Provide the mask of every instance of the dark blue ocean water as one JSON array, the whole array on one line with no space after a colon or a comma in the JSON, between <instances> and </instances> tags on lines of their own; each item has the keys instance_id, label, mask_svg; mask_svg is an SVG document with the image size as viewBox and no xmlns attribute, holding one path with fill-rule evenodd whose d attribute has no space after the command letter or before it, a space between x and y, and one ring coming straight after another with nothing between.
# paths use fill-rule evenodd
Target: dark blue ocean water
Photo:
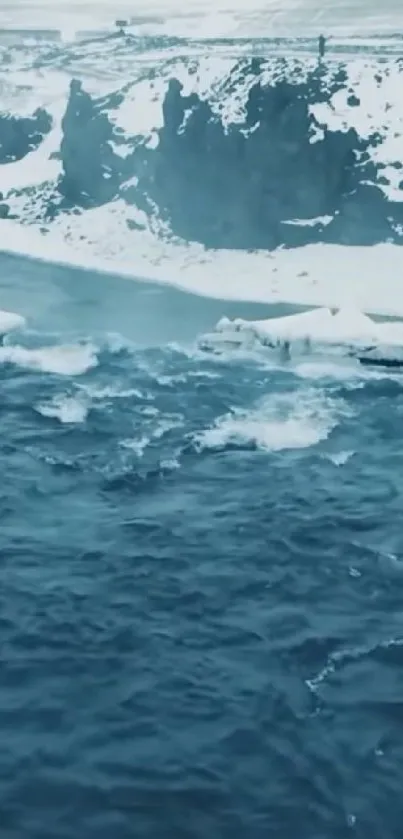
<instances>
[{"instance_id":1,"label":"dark blue ocean water","mask_svg":"<svg viewBox=\"0 0 403 839\"><path fill-rule=\"evenodd\" d=\"M403 811L400 795L403 759L403 539L402 524L403 458L403 379L327 362L279 368L265 355L212 358L195 350L195 339L222 315L252 317L267 314L267 308L211 301L159 287L1 257L1 305L29 316L28 330L0 350L1 377L0 498L0 826L3 839L348 839L400 839Z\"/></svg>"}]
</instances>

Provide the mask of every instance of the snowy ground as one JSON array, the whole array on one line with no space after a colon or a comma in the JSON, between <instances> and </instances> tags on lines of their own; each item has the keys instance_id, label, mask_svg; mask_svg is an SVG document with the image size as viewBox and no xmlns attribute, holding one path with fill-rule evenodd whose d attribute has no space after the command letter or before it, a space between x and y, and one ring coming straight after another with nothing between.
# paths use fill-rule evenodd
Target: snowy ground
<instances>
[{"instance_id":1,"label":"snowy ground","mask_svg":"<svg viewBox=\"0 0 403 839\"><path fill-rule=\"evenodd\" d=\"M377 0L283 0L203 0L187 0L186 4L173 0L141 0L134 3L127 0L86 0L82 2L69 2L65 0L3 0L0 7L0 27L90 29L112 25L116 18L132 19L169 30L175 33L219 36L224 35L250 36L297 35L316 34L322 30L329 34L363 35L388 33L403 30L403 0L388 0L382 3Z\"/></svg>"},{"instance_id":2,"label":"snowy ground","mask_svg":"<svg viewBox=\"0 0 403 839\"><path fill-rule=\"evenodd\" d=\"M327 305L353 305L368 312L403 315L403 249L387 244L371 248L352 248L321 245L274 253L258 252L205 251L200 245L165 241L148 230L127 232L127 208L119 201L84 214L59 217L44 235L40 224L29 218L21 199L16 198L14 210L30 224L0 221L0 249L126 275L154 279L214 297ZM3 0L0 6L0 27L61 29L66 37L87 26L92 29L112 25L115 18L135 16L152 30L203 35L265 35L314 36L320 29L340 40L355 33L357 44L380 42L398 52L403 21L403 0L388 0L387 4L357 0L349 3L290 0L254 0L253 6L234 0L230 10L225 3L188 2L185 14L177 2L111 2L88 0L80 5L62 0ZM14 68L6 65L2 79L0 107L30 113L38 104L47 107L55 118L55 127L40 148L20 162L0 168L0 189L31 187L37 189L45 181L52 182L59 174L60 162L49 157L60 145L59 121L65 106L69 75L76 72L84 79L87 89L94 93L116 87L116 78L134 78L137 58L131 53L115 60L110 39L87 44L81 56L65 65L48 63L39 68L30 66L30 41L24 35L26 48L19 57L13 53ZM360 95L361 107L354 112L360 134L379 129L386 140L376 151L386 165L403 159L403 110L400 78L395 57L390 63L379 91L374 81L374 67L368 57L350 61L350 79ZM159 67L161 85L156 81L151 92L148 80L134 84L120 110L119 119L128 133L147 133L158 126L165 82L162 76L163 58L156 49L139 57L142 70L147 62ZM219 46L213 46L210 59L201 60L200 85L208 91L218 70L221 74ZM340 95L325 120L343 125L344 98ZM183 47L176 66L175 52L171 54L169 72L179 73L183 63ZM394 196L400 174L391 166L389 190ZM348 38L349 49L355 39Z\"/></svg>"},{"instance_id":3,"label":"snowy ground","mask_svg":"<svg viewBox=\"0 0 403 839\"><path fill-rule=\"evenodd\" d=\"M93 231L103 229L105 244L110 246L112 254L99 256L92 240L69 239L65 234L63 222L47 236L30 227L23 228L11 221L2 221L0 231L0 250L62 264L85 267L130 278L141 278L172 285L194 293L213 298L275 303L353 307L369 313L403 316L403 254L400 247L388 244L371 247L349 247L325 245L313 245L289 251L281 250L273 253L257 252L206 251L200 245L168 244L157 240L150 234L139 233L131 243L131 249L124 252L121 247L121 229L117 227L117 238L114 240L111 219L101 210L94 210Z\"/></svg>"}]
</instances>

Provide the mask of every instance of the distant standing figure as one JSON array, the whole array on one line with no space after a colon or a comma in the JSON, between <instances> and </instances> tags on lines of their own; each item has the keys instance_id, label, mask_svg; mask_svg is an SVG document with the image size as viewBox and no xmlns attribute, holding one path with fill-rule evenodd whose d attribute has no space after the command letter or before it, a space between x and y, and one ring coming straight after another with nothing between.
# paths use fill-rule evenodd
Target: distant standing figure
<instances>
[{"instance_id":1,"label":"distant standing figure","mask_svg":"<svg viewBox=\"0 0 403 839\"><path fill-rule=\"evenodd\" d=\"M124 20L116 20L115 23L116 27L118 28L119 34L124 35L125 33L125 29L128 25L128 21Z\"/></svg>"},{"instance_id":2,"label":"distant standing figure","mask_svg":"<svg viewBox=\"0 0 403 839\"><path fill-rule=\"evenodd\" d=\"M287 339L282 342L281 349L281 359L284 363L285 362L291 361L291 348L290 341Z\"/></svg>"},{"instance_id":3,"label":"distant standing figure","mask_svg":"<svg viewBox=\"0 0 403 839\"><path fill-rule=\"evenodd\" d=\"M324 58L326 45L326 41L325 37L321 34L319 37L318 41L319 49L319 59L321 60Z\"/></svg>"}]
</instances>

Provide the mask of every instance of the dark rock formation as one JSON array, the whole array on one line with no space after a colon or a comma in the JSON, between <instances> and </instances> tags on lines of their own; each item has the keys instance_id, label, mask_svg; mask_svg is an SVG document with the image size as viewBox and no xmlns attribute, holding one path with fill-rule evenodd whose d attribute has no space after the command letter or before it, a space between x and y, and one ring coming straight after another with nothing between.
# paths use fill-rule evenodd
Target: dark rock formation
<instances>
[{"instance_id":1,"label":"dark rock formation","mask_svg":"<svg viewBox=\"0 0 403 839\"><path fill-rule=\"evenodd\" d=\"M104 108L105 102L94 100L83 89L79 81L73 80L70 86L70 94L65 114L62 121L63 136L60 153L63 169L63 175L59 183L59 192L69 204L87 207L102 204L112 199L118 190L122 177L122 159L113 152L111 141L119 142L119 136L114 137L113 127Z\"/></svg>"},{"instance_id":2,"label":"dark rock formation","mask_svg":"<svg viewBox=\"0 0 403 839\"><path fill-rule=\"evenodd\" d=\"M363 141L354 129L333 132L318 124L310 111L310 104L329 100L335 91L345 86L345 76L341 70L329 84L319 67L302 82L279 78L275 84L263 86L259 79L250 88L246 104L245 125L231 127L226 131L208 103L196 96L183 97L180 83L174 80L170 83L163 106L164 122L154 168L155 176L151 184L143 179L142 188L158 205L175 233L186 239L199 241L210 247L271 248L282 244L290 246L311 241L336 241L359 244L385 240L395 236L390 219L393 211L376 184L378 172L370 157L369 151L383 139L377 134ZM306 220L322 216L333 216L331 224L298 227L286 223L293 219ZM351 107L357 107L358 98L349 96ZM399 204L395 208L396 220L400 220L401 212Z\"/></svg>"},{"instance_id":3,"label":"dark rock formation","mask_svg":"<svg viewBox=\"0 0 403 839\"><path fill-rule=\"evenodd\" d=\"M66 205L84 207L98 206L109 201L117 194L124 179L130 176L132 169L129 159L122 157L114 151L112 143L118 146L126 141L114 127L108 116L108 110L117 107L121 104L122 96L118 94L95 100L82 87L81 82L73 78L70 87L70 95L62 122L63 137L60 150L63 172L58 187Z\"/></svg>"},{"instance_id":4,"label":"dark rock formation","mask_svg":"<svg viewBox=\"0 0 403 839\"><path fill-rule=\"evenodd\" d=\"M38 108L31 117L25 117L15 116L8 114L0 114L0 164L21 160L31 151L37 148L40 144L45 136L50 130L52 126L52 120L48 113L44 109Z\"/></svg>"},{"instance_id":5,"label":"dark rock formation","mask_svg":"<svg viewBox=\"0 0 403 839\"><path fill-rule=\"evenodd\" d=\"M388 202L381 190L381 166L371 162L371 150L383 141L379 132L363 140L352 127L347 131L332 131L317 122L311 111L311 104L329 101L335 92L345 89L351 108L359 107L359 100L348 86L347 72L341 66L331 78L323 65L304 75L285 66L273 83L264 86L261 81L261 63L255 58L250 63L240 62L228 84L228 90L252 80L246 102L244 123L225 127L209 103L195 94L184 96L182 84L174 78L170 81L163 104L163 123L157 149L147 149L142 138L132 138L129 153L121 157L115 144L127 143L108 117L107 111L115 105L115 100L93 100L76 81L72 82L69 101L62 125L63 135L61 150L63 174L58 187L65 203L81 207L100 205L118 195L146 212L158 212L174 234L210 247L247 248L273 248L280 245L291 246L321 241L355 244L370 244L382 241L400 241L399 227L403 221L402 204ZM302 225L289 224L291 220L307 221L325 216L331 221ZM135 175L136 182L127 183Z\"/></svg>"}]
</instances>

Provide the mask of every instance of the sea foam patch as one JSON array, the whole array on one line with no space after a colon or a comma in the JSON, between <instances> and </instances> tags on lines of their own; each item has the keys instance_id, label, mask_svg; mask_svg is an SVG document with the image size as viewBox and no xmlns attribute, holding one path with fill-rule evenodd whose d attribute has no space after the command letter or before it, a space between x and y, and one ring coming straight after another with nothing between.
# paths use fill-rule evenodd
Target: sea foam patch
<instances>
[{"instance_id":1,"label":"sea foam patch","mask_svg":"<svg viewBox=\"0 0 403 839\"><path fill-rule=\"evenodd\" d=\"M275 452L290 449L304 449L314 446L326 438L337 424L341 411L345 410L345 406L314 390L308 389L304 391L299 391L286 396L271 396L263 399L253 408L247 411L235 410L217 419L214 425L195 435L194 440L197 450L221 450L229 446L252 447L266 451Z\"/></svg>"}]
</instances>

